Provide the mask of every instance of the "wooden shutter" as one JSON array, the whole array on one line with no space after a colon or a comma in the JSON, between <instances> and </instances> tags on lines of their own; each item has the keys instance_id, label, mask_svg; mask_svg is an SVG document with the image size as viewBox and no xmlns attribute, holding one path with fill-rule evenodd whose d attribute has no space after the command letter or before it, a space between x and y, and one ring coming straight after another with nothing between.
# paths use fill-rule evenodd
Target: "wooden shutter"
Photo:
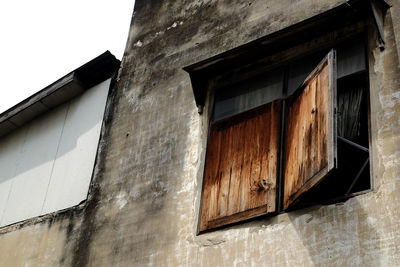
<instances>
[{"instance_id":1,"label":"wooden shutter","mask_svg":"<svg viewBox=\"0 0 400 267\"><path fill-rule=\"evenodd\" d=\"M278 100L257 108L232 117L226 120L211 125L208 146L205 173L203 184L201 216L200 221L200 231L221 226L275 211L277 170L281 111L281 101Z\"/></svg>"},{"instance_id":2,"label":"wooden shutter","mask_svg":"<svg viewBox=\"0 0 400 267\"><path fill-rule=\"evenodd\" d=\"M332 50L321 62L307 78L299 90L288 101L285 161L284 205L284 209L288 208L290 204L300 196L318 183L332 171L335 167L336 153L336 107L336 53Z\"/></svg>"}]
</instances>

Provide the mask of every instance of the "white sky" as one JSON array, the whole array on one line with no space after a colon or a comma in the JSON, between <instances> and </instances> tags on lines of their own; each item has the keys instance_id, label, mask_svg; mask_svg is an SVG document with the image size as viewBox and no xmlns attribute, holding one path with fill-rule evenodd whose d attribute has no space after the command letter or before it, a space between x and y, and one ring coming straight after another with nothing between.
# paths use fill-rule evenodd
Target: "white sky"
<instances>
[{"instance_id":1,"label":"white sky","mask_svg":"<svg viewBox=\"0 0 400 267\"><path fill-rule=\"evenodd\" d=\"M68 73L109 49L118 59L122 57L126 42L135 0L34 0L6 0L0 2L0 76L1 80L0 87L0 113L45 87Z\"/></svg>"}]
</instances>

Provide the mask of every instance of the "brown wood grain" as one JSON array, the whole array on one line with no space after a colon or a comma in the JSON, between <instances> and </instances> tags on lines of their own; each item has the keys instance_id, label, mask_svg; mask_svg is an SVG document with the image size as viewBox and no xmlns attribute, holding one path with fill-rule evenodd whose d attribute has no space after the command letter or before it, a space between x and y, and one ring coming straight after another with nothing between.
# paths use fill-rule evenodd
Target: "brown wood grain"
<instances>
[{"instance_id":1,"label":"brown wood grain","mask_svg":"<svg viewBox=\"0 0 400 267\"><path fill-rule=\"evenodd\" d=\"M333 51L318 66L305 82L303 91L288 101L288 107L285 160L284 209L285 209L302 194L307 191L324 178L335 164L331 163L334 157L335 143L332 139L337 138L335 134L333 108L336 88L333 82L335 73L332 66L334 64Z\"/></svg>"},{"instance_id":2,"label":"brown wood grain","mask_svg":"<svg viewBox=\"0 0 400 267\"><path fill-rule=\"evenodd\" d=\"M231 223L263 214L275 211L275 207L277 172L277 165L279 145L279 136L281 116L281 101L278 100L249 111L245 112L218 123L211 124L202 196L202 203L200 223L200 231Z\"/></svg>"}]
</instances>

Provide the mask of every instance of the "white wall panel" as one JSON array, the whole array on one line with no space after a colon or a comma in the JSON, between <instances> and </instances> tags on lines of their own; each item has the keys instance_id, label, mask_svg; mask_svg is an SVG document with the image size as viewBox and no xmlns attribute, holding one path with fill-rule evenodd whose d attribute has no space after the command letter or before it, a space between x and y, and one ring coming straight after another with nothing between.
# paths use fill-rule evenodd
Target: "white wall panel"
<instances>
[{"instance_id":1,"label":"white wall panel","mask_svg":"<svg viewBox=\"0 0 400 267\"><path fill-rule=\"evenodd\" d=\"M0 226L2 221L2 220L6 207L9 196L17 169L20 154L25 140L28 127L23 127L11 135L6 136L0 143L0 202Z\"/></svg>"},{"instance_id":2,"label":"white wall panel","mask_svg":"<svg viewBox=\"0 0 400 267\"><path fill-rule=\"evenodd\" d=\"M82 95L34 120L24 127L0 139L0 227L27 219L76 205L86 199L92 175L110 81L107 80L88 90Z\"/></svg>"},{"instance_id":3,"label":"white wall panel","mask_svg":"<svg viewBox=\"0 0 400 267\"><path fill-rule=\"evenodd\" d=\"M56 154L64 123L67 108L63 106L56 109L47 115L31 122L26 137L19 159L16 170L16 174L14 178L11 190L3 217L2 226L34 217L39 215L42 208L54 163L54 159Z\"/></svg>"},{"instance_id":4,"label":"white wall panel","mask_svg":"<svg viewBox=\"0 0 400 267\"><path fill-rule=\"evenodd\" d=\"M42 212L44 214L73 206L86 199L94 165L100 133L110 80L108 80L91 89L79 98L72 102L69 109L54 168L47 195Z\"/></svg>"}]
</instances>

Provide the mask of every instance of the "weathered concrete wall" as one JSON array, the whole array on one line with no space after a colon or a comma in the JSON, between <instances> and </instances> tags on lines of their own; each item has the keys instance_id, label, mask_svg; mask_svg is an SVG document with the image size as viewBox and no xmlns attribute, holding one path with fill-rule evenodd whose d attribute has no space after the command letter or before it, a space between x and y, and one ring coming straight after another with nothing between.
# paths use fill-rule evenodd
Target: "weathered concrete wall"
<instances>
[{"instance_id":1,"label":"weathered concrete wall","mask_svg":"<svg viewBox=\"0 0 400 267\"><path fill-rule=\"evenodd\" d=\"M108 104L108 113L89 199L86 204L69 211L0 230L0 266L38 265L145 266L297 266L327 265L390 266L400 265L400 208L400 68L399 64L400 32L399 22L400 4L395 0L386 20L387 47L382 53L375 42L370 43L371 115L374 191L335 205L314 207L254 221L196 236L200 191L207 133L207 114L198 115L193 99L189 77L182 67L217 54L288 26L345 2L344 0L258 1L162 1L136 0L135 12L118 82Z\"/></svg>"}]
</instances>

